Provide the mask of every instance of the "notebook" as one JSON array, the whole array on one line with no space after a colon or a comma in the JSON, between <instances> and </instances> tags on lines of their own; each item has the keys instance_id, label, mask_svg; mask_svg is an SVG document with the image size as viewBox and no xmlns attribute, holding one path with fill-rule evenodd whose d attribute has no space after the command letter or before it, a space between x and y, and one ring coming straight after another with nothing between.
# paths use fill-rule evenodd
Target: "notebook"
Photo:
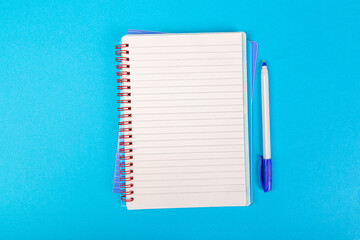
<instances>
[{"instance_id":1,"label":"notebook","mask_svg":"<svg viewBox=\"0 0 360 240\"><path fill-rule=\"evenodd\" d=\"M178 208L193 207L244 206L251 204L250 177L247 84L247 66L246 35L242 32L227 33L159 34L137 34L124 36L120 44L116 46L117 50L119 93L119 145L115 169L114 192L120 192L122 201L128 209Z\"/></svg>"}]
</instances>

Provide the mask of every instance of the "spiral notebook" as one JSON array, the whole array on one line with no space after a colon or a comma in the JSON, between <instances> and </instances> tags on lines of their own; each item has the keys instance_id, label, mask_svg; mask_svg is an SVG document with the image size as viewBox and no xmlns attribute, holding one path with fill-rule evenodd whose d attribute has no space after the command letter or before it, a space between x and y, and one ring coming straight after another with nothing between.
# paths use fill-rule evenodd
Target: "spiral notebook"
<instances>
[{"instance_id":1,"label":"spiral notebook","mask_svg":"<svg viewBox=\"0 0 360 240\"><path fill-rule=\"evenodd\" d=\"M121 44L117 45L118 76L120 104L119 138L113 191L121 193L121 199L129 209L178 208L191 207L246 206L251 203L250 185L249 156L248 108L247 97L247 67L246 34L241 32L226 33L164 34L127 35L122 38Z\"/></svg>"}]
</instances>

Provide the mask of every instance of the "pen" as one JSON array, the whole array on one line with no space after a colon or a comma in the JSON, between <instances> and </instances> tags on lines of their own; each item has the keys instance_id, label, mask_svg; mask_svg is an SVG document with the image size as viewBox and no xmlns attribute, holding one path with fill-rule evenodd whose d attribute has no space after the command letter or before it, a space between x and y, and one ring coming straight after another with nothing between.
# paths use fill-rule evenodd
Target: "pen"
<instances>
[{"instance_id":1,"label":"pen","mask_svg":"<svg viewBox=\"0 0 360 240\"><path fill-rule=\"evenodd\" d=\"M269 99L269 82L268 71L267 66L265 60L262 65L261 76L261 84L262 106L262 117L263 139L263 156L260 156L261 160L260 173L261 179L261 183L264 193L270 191L272 187L272 164L271 155L270 132L270 122Z\"/></svg>"}]
</instances>

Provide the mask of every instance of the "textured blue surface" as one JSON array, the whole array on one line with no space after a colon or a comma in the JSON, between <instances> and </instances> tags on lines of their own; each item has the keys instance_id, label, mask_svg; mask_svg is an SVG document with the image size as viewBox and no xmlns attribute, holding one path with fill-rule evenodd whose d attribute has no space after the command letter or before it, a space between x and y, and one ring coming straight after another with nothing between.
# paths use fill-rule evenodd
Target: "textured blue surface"
<instances>
[{"instance_id":1,"label":"textured blue surface","mask_svg":"<svg viewBox=\"0 0 360 240\"><path fill-rule=\"evenodd\" d=\"M288 1L200 1L196 0L170 1L161 0L145 1L21 1L0 1L0 239L144 239L360 239L360 105L358 96L360 92L359 69L359 2L354 0ZM244 31L259 44L258 62L265 58L269 67L270 85L273 172L273 191L263 194L258 177L254 179L254 203L249 207L128 211L120 207L119 194L112 194L112 185L117 134L116 87L114 46L129 28L169 32ZM260 78L255 84L254 107L254 154L261 152ZM254 163L254 172L258 173L258 163Z\"/></svg>"}]
</instances>

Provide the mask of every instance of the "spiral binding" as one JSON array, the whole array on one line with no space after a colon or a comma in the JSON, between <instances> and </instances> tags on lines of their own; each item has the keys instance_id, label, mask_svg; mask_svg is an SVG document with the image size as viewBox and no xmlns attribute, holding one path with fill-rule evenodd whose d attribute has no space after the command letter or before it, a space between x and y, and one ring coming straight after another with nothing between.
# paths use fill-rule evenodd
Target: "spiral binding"
<instances>
[{"instance_id":1,"label":"spiral binding","mask_svg":"<svg viewBox=\"0 0 360 240\"><path fill-rule=\"evenodd\" d=\"M134 197L128 197L134 193L134 191L130 189L135 185L130 182L134 179L131 175L134 171L130 169L133 165L132 158L133 160L133 155L130 154L134 151L131 147L134 144L131 141L132 135L131 133L132 129L131 124L132 126L131 116L132 118L131 109L131 99L129 99L131 96L130 89L131 91L131 86L125 84L129 84L131 80L128 76L130 76L130 72L125 70L131 67L128 63L129 59L130 60L128 56L129 52L128 48L130 44L120 44L115 46L115 53L118 57L115 58L116 62L120 63L115 67L120 71L116 73L118 77L117 82L120 84L116 87L120 92L116 95L121 98L116 102L122 105L117 110L121 113L118 116L120 120L119 123L119 137L121 141L119 141L119 152L121 153L119 157L120 162L119 166L120 182L120 188L121 200L125 202L130 202L134 201Z\"/></svg>"}]
</instances>

